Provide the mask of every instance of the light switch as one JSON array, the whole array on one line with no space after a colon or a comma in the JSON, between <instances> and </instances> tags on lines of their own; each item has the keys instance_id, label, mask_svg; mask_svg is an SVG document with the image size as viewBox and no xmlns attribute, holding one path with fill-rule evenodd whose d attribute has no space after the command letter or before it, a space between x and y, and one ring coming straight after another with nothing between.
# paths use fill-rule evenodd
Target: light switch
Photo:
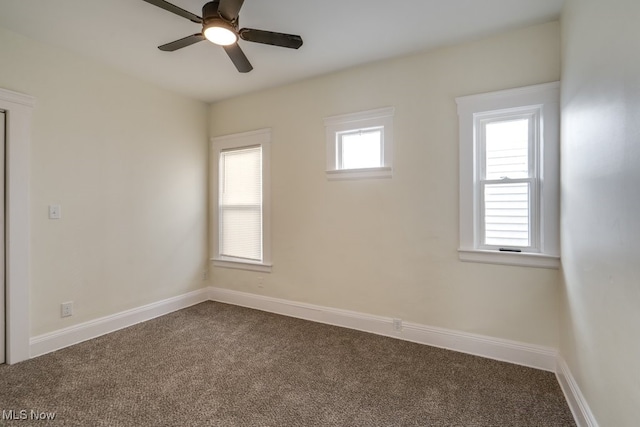
<instances>
[{"instance_id":1,"label":"light switch","mask_svg":"<svg viewBox=\"0 0 640 427\"><path fill-rule=\"evenodd\" d=\"M61 209L60 205L49 205L49 219L60 219L61 217Z\"/></svg>"}]
</instances>

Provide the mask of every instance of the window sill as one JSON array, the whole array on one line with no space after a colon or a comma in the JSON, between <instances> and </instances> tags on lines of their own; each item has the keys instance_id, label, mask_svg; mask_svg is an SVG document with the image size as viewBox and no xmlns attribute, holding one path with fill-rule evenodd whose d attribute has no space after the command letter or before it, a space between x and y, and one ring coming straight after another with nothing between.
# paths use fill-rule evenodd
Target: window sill
<instances>
[{"instance_id":1,"label":"window sill","mask_svg":"<svg viewBox=\"0 0 640 427\"><path fill-rule=\"evenodd\" d=\"M560 257L550 255L534 253L511 253L487 250L467 249L458 249L460 260L466 262L473 262L494 264L529 267L556 269L560 268Z\"/></svg>"},{"instance_id":2,"label":"window sill","mask_svg":"<svg viewBox=\"0 0 640 427\"><path fill-rule=\"evenodd\" d=\"M272 264L257 263L237 261L233 261L229 260L212 258L211 260L213 264L213 266L217 267L237 269L270 273L272 269Z\"/></svg>"},{"instance_id":3,"label":"window sill","mask_svg":"<svg viewBox=\"0 0 640 427\"><path fill-rule=\"evenodd\" d=\"M331 170L327 170L326 173L329 180L363 179L380 178L392 178L392 167L376 167L374 168L351 169Z\"/></svg>"}]
</instances>

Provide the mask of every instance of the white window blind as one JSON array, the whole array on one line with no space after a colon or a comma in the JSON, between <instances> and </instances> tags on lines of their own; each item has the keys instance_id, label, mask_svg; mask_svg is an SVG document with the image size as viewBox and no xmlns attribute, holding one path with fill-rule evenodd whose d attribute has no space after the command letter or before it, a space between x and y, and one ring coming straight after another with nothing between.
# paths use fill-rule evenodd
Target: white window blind
<instances>
[{"instance_id":1,"label":"white window blind","mask_svg":"<svg viewBox=\"0 0 640 427\"><path fill-rule=\"evenodd\" d=\"M262 202L263 198L262 189L262 146L228 150L220 152L219 179L219 246L220 256L261 262L263 258Z\"/></svg>"},{"instance_id":2,"label":"white window blind","mask_svg":"<svg viewBox=\"0 0 640 427\"><path fill-rule=\"evenodd\" d=\"M532 247L531 237L533 213L531 195L535 185L535 175L532 151L534 144L531 118L517 118L506 120L486 121L482 123L484 134L484 149L481 184L482 188L481 192L482 208L481 215L483 244L487 246L516 247Z\"/></svg>"}]
</instances>

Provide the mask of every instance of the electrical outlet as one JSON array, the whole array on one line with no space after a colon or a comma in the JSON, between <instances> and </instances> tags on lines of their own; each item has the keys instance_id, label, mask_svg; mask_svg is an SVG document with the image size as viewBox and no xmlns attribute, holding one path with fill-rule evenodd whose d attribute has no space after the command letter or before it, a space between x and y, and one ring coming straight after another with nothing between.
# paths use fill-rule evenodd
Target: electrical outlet
<instances>
[{"instance_id":1,"label":"electrical outlet","mask_svg":"<svg viewBox=\"0 0 640 427\"><path fill-rule=\"evenodd\" d=\"M401 331L402 329L402 320L398 318L394 318L393 321L393 329L396 331Z\"/></svg>"},{"instance_id":2,"label":"electrical outlet","mask_svg":"<svg viewBox=\"0 0 640 427\"><path fill-rule=\"evenodd\" d=\"M202 280L205 281L208 279L208 271L206 270L202 272Z\"/></svg>"},{"instance_id":3,"label":"electrical outlet","mask_svg":"<svg viewBox=\"0 0 640 427\"><path fill-rule=\"evenodd\" d=\"M264 287L264 283L262 275L257 278L257 286L258 288L262 288Z\"/></svg>"},{"instance_id":4,"label":"electrical outlet","mask_svg":"<svg viewBox=\"0 0 640 427\"><path fill-rule=\"evenodd\" d=\"M70 302L66 302L61 304L61 317L69 317L73 315L73 303L72 301Z\"/></svg>"}]
</instances>

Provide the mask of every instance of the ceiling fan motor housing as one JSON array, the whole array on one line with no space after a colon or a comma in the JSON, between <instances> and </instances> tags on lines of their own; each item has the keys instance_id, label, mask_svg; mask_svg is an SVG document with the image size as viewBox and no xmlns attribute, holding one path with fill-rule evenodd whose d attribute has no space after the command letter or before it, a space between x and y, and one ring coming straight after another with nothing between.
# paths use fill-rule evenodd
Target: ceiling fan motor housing
<instances>
[{"instance_id":1,"label":"ceiling fan motor housing","mask_svg":"<svg viewBox=\"0 0 640 427\"><path fill-rule=\"evenodd\" d=\"M208 2L203 6L202 11L202 16L204 20L210 19L215 17L219 17L218 11L219 5L219 0L218 0Z\"/></svg>"},{"instance_id":2,"label":"ceiling fan motor housing","mask_svg":"<svg viewBox=\"0 0 640 427\"><path fill-rule=\"evenodd\" d=\"M215 0L207 3L203 6L202 11L203 25L203 29L214 26L228 29L237 34L238 30L238 17L233 21L228 21L221 16L218 10L219 8L219 0Z\"/></svg>"}]
</instances>

